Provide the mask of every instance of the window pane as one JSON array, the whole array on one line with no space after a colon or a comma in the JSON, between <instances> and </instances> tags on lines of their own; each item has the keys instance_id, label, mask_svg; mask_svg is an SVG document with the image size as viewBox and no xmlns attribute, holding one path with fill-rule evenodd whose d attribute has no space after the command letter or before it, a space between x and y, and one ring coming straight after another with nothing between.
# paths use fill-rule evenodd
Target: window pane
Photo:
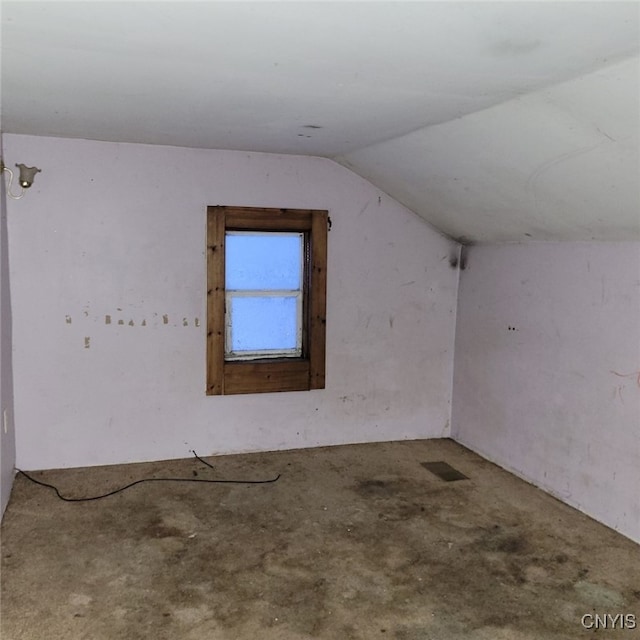
<instances>
[{"instance_id":1,"label":"window pane","mask_svg":"<svg viewBox=\"0 0 640 640\"><path fill-rule=\"evenodd\" d=\"M226 288L232 290L295 290L301 287L303 233L287 233L227 232L226 237L226 249L225 253L226 265Z\"/></svg>"},{"instance_id":2,"label":"window pane","mask_svg":"<svg viewBox=\"0 0 640 640\"><path fill-rule=\"evenodd\" d=\"M298 328L298 301L296 297L262 297L244 296L240 297L230 296L229 303L231 345L227 344L227 352L231 351L236 352L270 350L287 350L300 348L300 338Z\"/></svg>"}]
</instances>

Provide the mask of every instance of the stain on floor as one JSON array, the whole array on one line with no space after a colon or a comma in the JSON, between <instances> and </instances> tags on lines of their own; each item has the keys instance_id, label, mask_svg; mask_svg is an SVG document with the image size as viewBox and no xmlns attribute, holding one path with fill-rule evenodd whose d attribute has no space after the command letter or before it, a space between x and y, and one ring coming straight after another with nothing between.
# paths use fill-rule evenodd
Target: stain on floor
<instances>
[{"instance_id":1,"label":"stain on floor","mask_svg":"<svg viewBox=\"0 0 640 640\"><path fill-rule=\"evenodd\" d=\"M135 640L338 639L453 640L575 640L583 637L632 638L635 631L620 629L595 633L580 626L584 613L633 613L640 622L640 547L447 439L358 445L215 458L215 471L192 459L143 464L40 472L33 475L57 485L65 496L99 494L144 477L269 478L281 473L279 482L263 485L228 485L147 483L97 502L64 503L49 491L18 476L2 526L2 614L0 634L3 640L104 640L116 638ZM470 479L447 484L420 466L425 459L445 460Z\"/></svg>"}]
</instances>

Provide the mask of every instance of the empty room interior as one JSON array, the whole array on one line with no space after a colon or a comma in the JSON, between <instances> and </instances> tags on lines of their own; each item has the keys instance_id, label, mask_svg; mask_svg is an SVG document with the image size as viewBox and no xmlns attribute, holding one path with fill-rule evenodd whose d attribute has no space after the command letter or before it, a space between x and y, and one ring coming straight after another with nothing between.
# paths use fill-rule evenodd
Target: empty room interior
<instances>
[{"instance_id":1,"label":"empty room interior","mask_svg":"<svg viewBox=\"0 0 640 640\"><path fill-rule=\"evenodd\" d=\"M638 637L640 626L640 4L633 2L2 2L1 9L0 359L1 567L0 636L5 640L233 640L237 639L558 640Z\"/></svg>"}]
</instances>

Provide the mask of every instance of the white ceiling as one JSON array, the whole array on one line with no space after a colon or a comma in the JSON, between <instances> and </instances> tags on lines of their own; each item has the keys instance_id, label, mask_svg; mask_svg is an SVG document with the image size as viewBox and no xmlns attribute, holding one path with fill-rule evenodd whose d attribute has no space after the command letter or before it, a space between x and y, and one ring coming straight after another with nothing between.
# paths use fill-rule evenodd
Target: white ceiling
<instances>
[{"instance_id":1,"label":"white ceiling","mask_svg":"<svg viewBox=\"0 0 640 640\"><path fill-rule=\"evenodd\" d=\"M639 140L639 81L640 5L636 2L156 2L24 2L2 2L2 128L4 132L184 146L326 156L337 160L371 181L449 235L477 241L640 239Z\"/></svg>"}]
</instances>

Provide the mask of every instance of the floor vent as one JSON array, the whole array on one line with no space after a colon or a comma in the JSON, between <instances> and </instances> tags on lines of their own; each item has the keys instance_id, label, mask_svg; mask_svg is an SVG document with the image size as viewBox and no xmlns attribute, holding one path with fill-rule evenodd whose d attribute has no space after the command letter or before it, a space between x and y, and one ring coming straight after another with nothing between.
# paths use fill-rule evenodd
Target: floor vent
<instances>
[{"instance_id":1,"label":"floor vent","mask_svg":"<svg viewBox=\"0 0 640 640\"><path fill-rule=\"evenodd\" d=\"M467 479L470 479L444 461L435 461L433 462L422 462L421 465L444 481L449 482Z\"/></svg>"}]
</instances>

